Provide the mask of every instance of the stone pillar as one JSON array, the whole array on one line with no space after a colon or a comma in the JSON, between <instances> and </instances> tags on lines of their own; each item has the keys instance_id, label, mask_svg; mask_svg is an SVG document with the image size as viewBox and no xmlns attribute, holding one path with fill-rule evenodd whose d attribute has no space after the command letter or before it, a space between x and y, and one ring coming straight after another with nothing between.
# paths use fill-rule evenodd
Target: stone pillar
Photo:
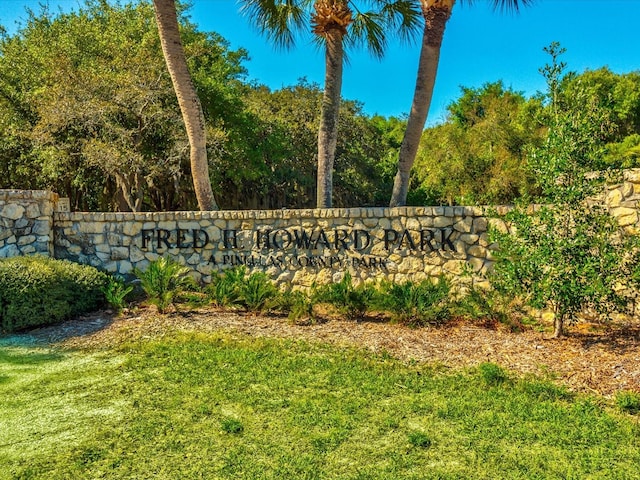
<instances>
[{"instance_id":1,"label":"stone pillar","mask_svg":"<svg viewBox=\"0 0 640 480\"><path fill-rule=\"evenodd\" d=\"M57 194L45 191L11 190L0 190L0 258L38 254L46 256L53 256L53 215L58 198Z\"/></svg>"}]
</instances>

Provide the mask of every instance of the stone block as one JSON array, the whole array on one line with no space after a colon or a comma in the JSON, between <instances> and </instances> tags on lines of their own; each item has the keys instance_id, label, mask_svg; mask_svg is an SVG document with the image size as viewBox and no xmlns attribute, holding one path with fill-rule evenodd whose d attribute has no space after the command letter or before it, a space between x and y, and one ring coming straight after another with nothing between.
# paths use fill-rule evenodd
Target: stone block
<instances>
[{"instance_id":1,"label":"stone block","mask_svg":"<svg viewBox=\"0 0 640 480\"><path fill-rule=\"evenodd\" d=\"M6 204L0 212L0 217L5 217L14 221L22 217L25 213L25 209L23 206L16 204Z\"/></svg>"},{"instance_id":2,"label":"stone block","mask_svg":"<svg viewBox=\"0 0 640 480\"><path fill-rule=\"evenodd\" d=\"M619 207L624 197L620 189L617 188L608 192L606 196L606 204L611 207Z\"/></svg>"},{"instance_id":3,"label":"stone block","mask_svg":"<svg viewBox=\"0 0 640 480\"><path fill-rule=\"evenodd\" d=\"M26 209L26 217L33 219L38 218L41 214L40 208L38 204L37 203L33 203L29 205L28 205Z\"/></svg>"},{"instance_id":4,"label":"stone block","mask_svg":"<svg viewBox=\"0 0 640 480\"><path fill-rule=\"evenodd\" d=\"M37 220L36 220L32 228L32 233L36 234L37 235L49 235L51 232L51 225L49 221Z\"/></svg>"},{"instance_id":5,"label":"stone block","mask_svg":"<svg viewBox=\"0 0 640 480\"><path fill-rule=\"evenodd\" d=\"M37 250L33 243L29 245L27 245L20 249L21 254L24 255L29 255L37 252Z\"/></svg>"},{"instance_id":6,"label":"stone block","mask_svg":"<svg viewBox=\"0 0 640 480\"><path fill-rule=\"evenodd\" d=\"M120 260L127 260L129 257L129 249L125 247L112 247L111 249L110 256L111 260L115 261Z\"/></svg>"},{"instance_id":7,"label":"stone block","mask_svg":"<svg viewBox=\"0 0 640 480\"><path fill-rule=\"evenodd\" d=\"M36 236L34 235L26 235L18 238L16 242L18 246L22 246L31 244L35 242L36 240Z\"/></svg>"},{"instance_id":8,"label":"stone block","mask_svg":"<svg viewBox=\"0 0 640 480\"><path fill-rule=\"evenodd\" d=\"M132 263L127 260L123 260L118 263L118 273L122 275L127 275L131 273L133 269L133 267Z\"/></svg>"},{"instance_id":9,"label":"stone block","mask_svg":"<svg viewBox=\"0 0 640 480\"><path fill-rule=\"evenodd\" d=\"M467 254L471 257L479 258L483 259L486 258L487 254L488 253L486 248L484 247L479 246L475 245L477 246L472 246L467 249Z\"/></svg>"},{"instance_id":10,"label":"stone block","mask_svg":"<svg viewBox=\"0 0 640 480\"><path fill-rule=\"evenodd\" d=\"M488 226L488 222L487 218L482 217L478 217L473 220L473 222L472 231L477 234L479 234L487 231Z\"/></svg>"},{"instance_id":11,"label":"stone block","mask_svg":"<svg viewBox=\"0 0 640 480\"><path fill-rule=\"evenodd\" d=\"M9 258L14 257L20 255L20 251L16 245L14 244L8 244L1 248L0 249L0 258Z\"/></svg>"},{"instance_id":12,"label":"stone block","mask_svg":"<svg viewBox=\"0 0 640 480\"><path fill-rule=\"evenodd\" d=\"M473 221L474 221L472 217L467 216L463 218L459 221L454 224L453 228L458 231L461 232L466 233L470 233L472 230Z\"/></svg>"},{"instance_id":13,"label":"stone block","mask_svg":"<svg viewBox=\"0 0 640 480\"><path fill-rule=\"evenodd\" d=\"M434 221L433 226L436 228L441 228L448 227L453 225L453 219L452 217L442 216L438 216L433 219L435 220Z\"/></svg>"},{"instance_id":14,"label":"stone block","mask_svg":"<svg viewBox=\"0 0 640 480\"><path fill-rule=\"evenodd\" d=\"M137 236L141 233L142 225L138 222L124 222L122 226L122 234L126 236L132 237Z\"/></svg>"}]
</instances>

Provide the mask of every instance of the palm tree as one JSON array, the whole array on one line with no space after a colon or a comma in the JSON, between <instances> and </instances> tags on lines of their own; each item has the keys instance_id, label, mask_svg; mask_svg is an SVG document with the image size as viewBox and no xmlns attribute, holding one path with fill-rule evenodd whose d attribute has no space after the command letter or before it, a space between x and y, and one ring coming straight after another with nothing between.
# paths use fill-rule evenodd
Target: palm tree
<instances>
[{"instance_id":1,"label":"palm tree","mask_svg":"<svg viewBox=\"0 0 640 480\"><path fill-rule=\"evenodd\" d=\"M390 207L406 205L411 169L415 160L420 140L426 121L432 97L439 61L441 46L446 24L449 19L456 0L419 0L423 16L425 21L415 89L411 108L404 137L400 148L397 173L394 180L394 184L390 203ZM534 0L490 0L495 8L510 8L516 10L522 5L529 5ZM470 5L474 0L466 0Z\"/></svg>"},{"instance_id":2,"label":"palm tree","mask_svg":"<svg viewBox=\"0 0 640 480\"><path fill-rule=\"evenodd\" d=\"M153 0L156 19L164 57L172 81L184 122L190 146L190 160L191 170L196 196L200 210L214 210L218 209L212 190L209 176L206 143L205 121L202 107L189 72L179 30L175 0Z\"/></svg>"},{"instance_id":3,"label":"palm tree","mask_svg":"<svg viewBox=\"0 0 640 480\"><path fill-rule=\"evenodd\" d=\"M332 177L338 131L338 126L345 44L365 44L374 56L381 58L386 46L387 30L396 29L401 37L408 38L415 31L420 15L412 0L368 0L377 9L363 13L360 3L350 0L241 0L242 10L251 20L277 46L287 48L293 47L297 31L308 27L310 19L313 35L325 48L325 83L318 137L317 208L330 208L332 204L333 181Z\"/></svg>"}]
</instances>

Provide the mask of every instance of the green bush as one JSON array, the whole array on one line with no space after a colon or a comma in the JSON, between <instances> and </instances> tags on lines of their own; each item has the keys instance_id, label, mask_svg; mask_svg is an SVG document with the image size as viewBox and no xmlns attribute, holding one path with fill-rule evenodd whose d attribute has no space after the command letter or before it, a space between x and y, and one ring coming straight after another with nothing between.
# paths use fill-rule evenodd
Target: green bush
<instances>
[{"instance_id":1,"label":"green bush","mask_svg":"<svg viewBox=\"0 0 640 480\"><path fill-rule=\"evenodd\" d=\"M240 287L243 282L246 275L246 267L242 266L226 270L221 274L212 277L211 283L206 287L205 291L213 304L219 307L228 307L240 304Z\"/></svg>"},{"instance_id":2,"label":"green bush","mask_svg":"<svg viewBox=\"0 0 640 480\"><path fill-rule=\"evenodd\" d=\"M107 284L103 287L102 291L107 302L116 312L120 313L127 304L126 298L134 289L133 285L127 285L122 278L112 276L108 276Z\"/></svg>"},{"instance_id":3,"label":"green bush","mask_svg":"<svg viewBox=\"0 0 640 480\"><path fill-rule=\"evenodd\" d=\"M350 274L347 270L340 282L323 285L314 289L312 295L313 303L326 303L331 305L342 315L351 320L358 320L363 318L368 310L373 306L377 292L375 286L369 283L363 283L357 286L354 285Z\"/></svg>"},{"instance_id":4,"label":"green bush","mask_svg":"<svg viewBox=\"0 0 640 480\"><path fill-rule=\"evenodd\" d=\"M447 280L443 277L436 282L427 280L417 283L409 281L399 284L385 281L381 286L380 299L380 307L390 313L395 321L415 326L427 324L439 324L449 319L450 309L450 304L449 300L450 286Z\"/></svg>"},{"instance_id":5,"label":"green bush","mask_svg":"<svg viewBox=\"0 0 640 480\"><path fill-rule=\"evenodd\" d=\"M3 330L9 332L26 328L57 323L64 320L99 308L103 301L102 289L107 285L107 276L93 267L76 264L68 261L51 259L39 256L19 257L0 260L0 325Z\"/></svg>"},{"instance_id":6,"label":"green bush","mask_svg":"<svg viewBox=\"0 0 640 480\"><path fill-rule=\"evenodd\" d=\"M189 269L170 259L162 256L158 260L151 262L144 272L134 268L133 273L139 278L142 288L147 295L150 303L157 305L159 313L164 313L169 305L174 304L175 297L184 289L194 284L194 280L188 276Z\"/></svg>"},{"instance_id":7,"label":"green bush","mask_svg":"<svg viewBox=\"0 0 640 480\"><path fill-rule=\"evenodd\" d=\"M257 312L261 312L271 307L280 293L274 283L270 281L267 275L262 272L255 272L247 276L239 286L239 300L248 311Z\"/></svg>"}]
</instances>

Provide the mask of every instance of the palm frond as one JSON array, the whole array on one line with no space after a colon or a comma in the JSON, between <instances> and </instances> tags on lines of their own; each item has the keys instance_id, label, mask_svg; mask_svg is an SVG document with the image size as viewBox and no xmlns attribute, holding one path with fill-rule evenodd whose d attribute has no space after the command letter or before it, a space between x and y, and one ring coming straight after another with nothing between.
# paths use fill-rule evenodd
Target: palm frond
<instances>
[{"instance_id":1,"label":"palm frond","mask_svg":"<svg viewBox=\"0 0 640 480\"><path fill-rule=\"evenodd\" d=\"M309 25L308 1L290 0L240 0L240 13L249 19L252 24L278 48L288 49L294 46L297 34Z\"/></svg>"},{"instance_id":2,"label":"palm frond","mask_svg":"<svg viewBox=\"0 0 640 480\"><path fill-rule=\"evenodd\" d=\"M387 44L386 32L384 26L383 18L379 13L371 12L365 12L356 14L350 27L350 34L347 38L347 44L356 46L365 45L373 56L377 58L382 58Z\"/></svg>"},{"instance_id":3,"label":"palm frond","mask_svg":"<svg viewBox=\"0 0 640 480\"><path fill-rule=\"evenodd\" d=\"M495 10L510 11L516 12L522 7L526 7L533 4L536 0L489 0ZM469 5L475 4L477 0L461 0L465 3Z\"/></svg>"},{"instance_id":4,"label":"palm frond","mask_svg":"<svg viewBox=\"0 0 640 480\"><path fill-rule=\"evenodd\" d=\"M371 11L363 12L355 2L350 2L355 14L348 39L350 44L357 46L366 46L374 57L382 58L390 36L397 35L402 41L411 42L422 32L423 16L418 3L413 0L372 0L368 2L372 7Z\"/></svg>"}]
</instances>

